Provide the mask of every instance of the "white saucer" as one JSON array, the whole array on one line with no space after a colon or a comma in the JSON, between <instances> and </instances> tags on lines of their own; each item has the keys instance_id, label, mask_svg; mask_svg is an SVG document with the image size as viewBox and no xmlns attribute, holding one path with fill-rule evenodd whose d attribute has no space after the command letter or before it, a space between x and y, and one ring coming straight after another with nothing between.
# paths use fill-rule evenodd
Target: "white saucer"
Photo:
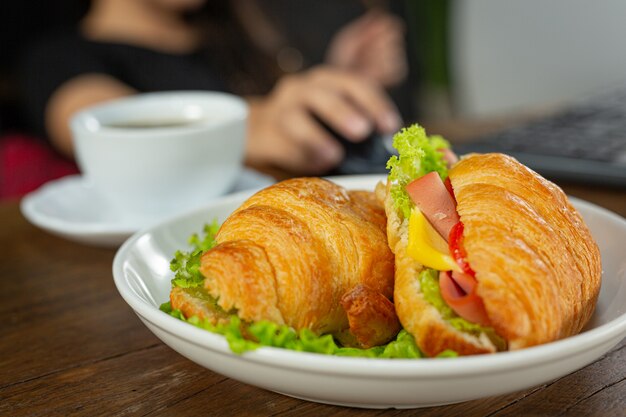
<instances>
[{"instance_id":1,"label":"white saucer","mask_svg":"<svg viewBox=\"0 0 626 417\"><path fill-rule=\"evenodd\" d=\"M20 207L25 218L33 224L53 234L78 242L97 246L116 247L125 241L132 234L155 223L154 219L148 220L141 218L115 215L101 199L96 191L86 179L79 175L73 175L49 182L38 189L28 194L22 199ZM270 185L275 182L273 178L251 170L246 169L242 173L231 192L253 189L259 189Z\"/></svg>"}]
</instances>

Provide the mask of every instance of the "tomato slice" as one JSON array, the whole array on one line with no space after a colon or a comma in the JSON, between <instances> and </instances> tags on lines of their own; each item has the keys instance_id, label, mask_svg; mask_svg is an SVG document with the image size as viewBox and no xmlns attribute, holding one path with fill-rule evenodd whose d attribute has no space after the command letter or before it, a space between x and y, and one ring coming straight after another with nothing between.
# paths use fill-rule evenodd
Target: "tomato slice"
<instances>
[{"instance_id":1,"label":"tomato slice","mask_svg":"<svg viewBox=\"0 0 626 417\"><path fill-rule=\"evenodd\" d=\"M463 236L464 228L463 223L459 222L454 225L450 231L449 240L449 250L454 260L463 272L441 272L439 283L442 296L448 305L461 317L471 322L483 325L489 325L489 320L482 299L476 294L477 282L475 276L475 272L470 266L466 258L466 252L463 246Z\"/></svg>"},{"instance_id":2,"label":"tomato slice","mask_svg":"<svg viewBox=\"0 0 626 417\"><path fill-rule=\"evenodd\" d=\"M447 271L441 271L439 277L439 284L442 297L451 308L462 318L470 322L486 326L490 324L482 299L477 295L476 291L477 283L474 277L467 274L459 273L455 272L451 274Z\"/></svg>"},{"instance_id":3,"label":"tomato slice","mask_svg":"<svg viewBox=\"0 0 626 417\"><path fill-rule=\"evenodd\" d=\"M463 272L475 278L475 273L472 269L468 263L466 259L466 252L463 246L463 237L464 227L462 222L458 222L451 228L448 241L449 245L449 249L452 256Z\"/></svg>"}]
</instances>

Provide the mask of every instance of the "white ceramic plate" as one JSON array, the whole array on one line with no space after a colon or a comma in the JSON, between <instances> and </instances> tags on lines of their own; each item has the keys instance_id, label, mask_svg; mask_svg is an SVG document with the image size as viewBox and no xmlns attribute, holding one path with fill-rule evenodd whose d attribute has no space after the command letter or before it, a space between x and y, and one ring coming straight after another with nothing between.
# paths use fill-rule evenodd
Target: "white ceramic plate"
<instances>
[{"instance_id":1,"label":"white ceramic plate","mask_svg":"<svg viewBox=\"0 0 626 417\"><path fill-rule=\"evenodd\" d=\"M168 300L172 275L168 267L176 249L186 248L188 235L200 231L204 224L216 218L222 222L250 193L226 196L202 209L174 219L134 235L120 248L114 260L113 271L115 283L122 296L151 331L172 348L193 361L213 371L262 388L311 401L368 408L411 408L446 404L513 392L542 384L572 372L592 362L619 342L626 334L626 260L623 249L626 245L626 220L608 211L580 200L572 199L575 206L580 210L601 248L604 272L602 288L595 314L583 333L560 341L519 351L461 358L409 360L337 357L291 351L274 348L261 348L239 356L231 353L224 338L192 326L159 311L159 305ZM352 189L372 189L380 176L355 176L335 179L338 183Z\"/></svg>"},{"instance_id":2,"label":"white ceramic plate","mask_svg":"<svg viewBox=\"0 0 626 417\"><path fill-rule=\"evenodd\" d=\"M75 241L96 246L118 247L135 232L150 225L155 221L140 217L132 217L113 211L100 197L96 191L86 179L79 175L73 175L49 182L24 197L21 202L21 210L24 216L33 224L53 234ZM246 169L242 173L232 192L250 189L259 189L272 183L273 179L257 172Z\"/></svg>"}]
</instances>

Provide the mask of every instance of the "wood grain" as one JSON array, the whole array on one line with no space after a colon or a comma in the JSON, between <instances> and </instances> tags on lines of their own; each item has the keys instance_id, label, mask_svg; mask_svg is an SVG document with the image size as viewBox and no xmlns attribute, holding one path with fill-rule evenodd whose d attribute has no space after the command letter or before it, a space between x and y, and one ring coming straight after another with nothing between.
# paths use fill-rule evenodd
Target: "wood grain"
<instances>
[{"instance_id":1,"label":"wood grain","mask_svg":"<svg viewBox=\"0 0 626 417\"><path fill-rule=\"evenodd\" d=\"M273 393L232 380L207 370L187 360L163 344L149 332L117 293L112 280L111 266L115 251L76 244L48 234L29 224L20 214L17 200L0 204L0 377L0 416L108 416L112 415L153 416L231 415L244 416L327 416L397 416L507 416L530 415L623 416L626 408L626 344L624 340L610 352L587 367L551 383L521 392L446 406L412 410L364 410L311 403ZM571 188L573 194L597 203L626 216L626 192L576 187Z\"/></svg>"}]
</instances>

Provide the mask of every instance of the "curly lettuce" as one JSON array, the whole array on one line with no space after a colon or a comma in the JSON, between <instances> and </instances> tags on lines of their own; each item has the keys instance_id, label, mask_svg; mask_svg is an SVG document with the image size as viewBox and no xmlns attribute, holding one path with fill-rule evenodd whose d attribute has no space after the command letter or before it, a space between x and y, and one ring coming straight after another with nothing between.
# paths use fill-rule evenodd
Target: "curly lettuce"
<instances>
[{"instance_id":1,"label":"curly lettuce","mask_svg":"<svg viewBox=\"0 0 626 417\"><path fill-rule=\"evenodd\" d=\"M216 245L215 236L220 227L216 219L210 224L206 224L203 229L204 234L202 238L197 234L193 234L187 242L194 248L190 251L177 250L170 264L170 268L175 274L171 284L175 287L188 288L194 288L202 285L204 278L199 271L200 265L200 258L204 252L212 248Z\"/></svg>"},{"instance_id":2,"label":"curly lettuce","mask_svg":"<svg viewBox=\"0 0 626 417\"><path fill-rule=\"evenodd\" d=\"M317 335L309 329L296 330L288 326L266 321L250 323L244 322L235 314L229 314L227 322L214 324L209 321L194 316L186 318L180 310L172 308L169 301L160 306L161 310L174 317L202 329L223 335L234 353L239 354L264 346L281 348L298 351L340 356L379 358L394 358L415 359L425 357L415 343L413 336L404 329L399 332L395 339L385 345L364 349L339 346L331 334ZM203 291L202 284L204 279L199 270L201 255L216 245L215 236L220 226L215 220L212 224L203 226L204 237L195 234L190 237L189 242L192 247L190 251L177 251L169 267L176 273L171 285L190 290L193 295L211 303L214 308L218 308L216 300ZM458 356L455 351L447 350L436 356L441 358Z\"/></svg>"},{"instance_id":3,"label":"curly lettuce","mask_svg":"<svg viewBox=\"0 0 626 417\"><path fill-rule=\"evenodd\" d=\"M227 323L214 324L196 317L185 318L180 310L172 309L170 302L161 305L161 310L172 316L202 329L223 335L227 341L232 352L240 355L247 351L254 350L262 346L282 348L296 351L341 356L400 359L415 359L425 357L415 343L413 336L405 330L401 330L394 340L385 345L365 349L353 348L339 346L331 334L317 335L307 328L297 331L288 326L265 321L246 323L234 314ZM453 351L447 350L436 356L439 358L459 356Z\"/></svg>"},{"instance_id":4,"label":"curly lettuce","mask_svg":"<svg viewBox=\"0 0 626 417\"><path fill-rule=\"evenodd\" d=\"M448 175L448 169L441 150L450 148L450 144L442 137L438 135L427 136L424 128L415 124L395 133L393 140L393 146L398 151L398 155L394 155L387 161L387 168L389 172L389 180L393 184L390 191L394 202L395 209L402 214L405 218L409 218L412 204L405 188L411 181L431 172L436 171L444 181Z\"/></svg>"}]
</instances>

